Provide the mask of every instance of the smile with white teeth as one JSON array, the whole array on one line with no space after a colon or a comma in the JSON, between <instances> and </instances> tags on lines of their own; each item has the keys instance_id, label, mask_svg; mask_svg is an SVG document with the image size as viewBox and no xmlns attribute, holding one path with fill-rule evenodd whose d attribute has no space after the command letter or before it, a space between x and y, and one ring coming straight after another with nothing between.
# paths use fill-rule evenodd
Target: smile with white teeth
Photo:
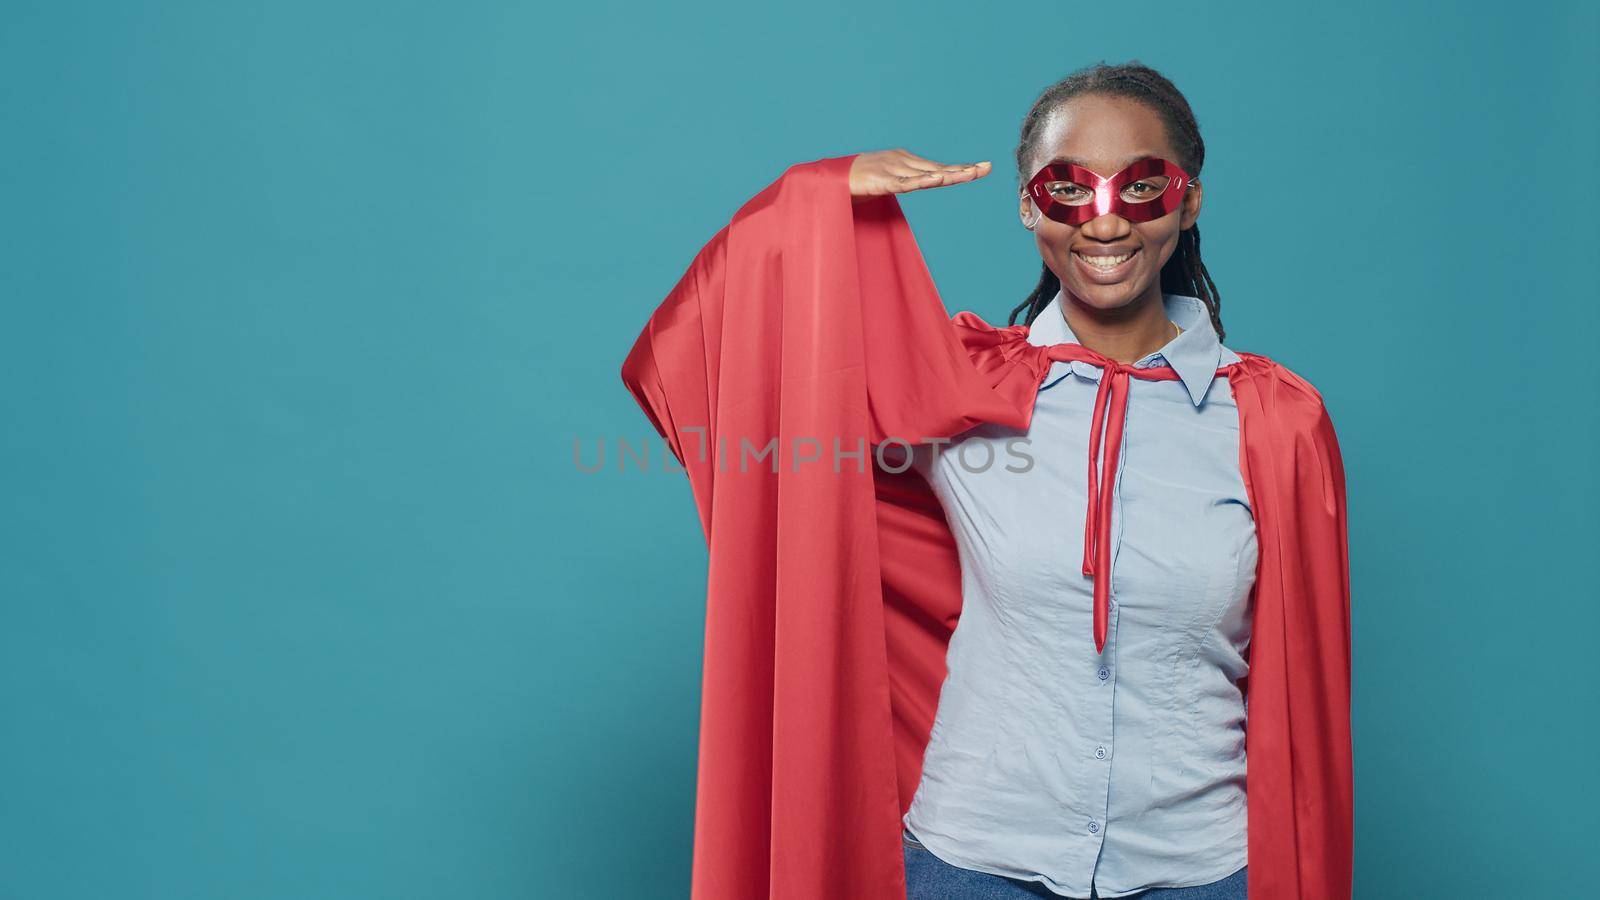
<instances>
[{"instance_id":1,"label":"smile with white teeth","mask_svg":"<svg viewBox=\"0 0 1600 900\"><path fill-rule=\"evenodd\" d=\"M1086 256L1081 253L1074 251L1075 255L1090 265L1103 269L1110 269L1129 259L1136 251L1114 256Z\"/></svg>"}]
</instances>

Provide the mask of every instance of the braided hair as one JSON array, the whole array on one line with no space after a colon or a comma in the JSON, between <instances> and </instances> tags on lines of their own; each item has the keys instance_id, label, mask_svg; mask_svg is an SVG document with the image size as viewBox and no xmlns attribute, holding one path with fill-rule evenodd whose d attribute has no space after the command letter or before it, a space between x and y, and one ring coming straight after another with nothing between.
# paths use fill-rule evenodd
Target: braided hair
<instances>
[{"instance_id":1,"label":"braided hair","mask_svg":"<svg viewBox=\"0 0 1600 900\"><path fill-rule=\"evenodd\" d=\"M1177 164L1197 179L1204 163L1205 149L1194 114L1184 95L1161 73L1136 61L1110 66L1104 62L1077 70L1043 91L1024 119L1016 152L1019 187L1034 174L1027 169L1037 149L1039 137L1052 113L1065 101L1085 94L1128 98L1144 104L1160 116L1177 155ZM1201 259L1199 224L1180 232L1177 247L1160 272L1162 293L1192 295L1204 301L1220 341L1226 336L1220 318L1220 299L1215 285ZM1046 263L1038 283L1029 296L1011 312L1009 323L1015 325L1020 314L1028 325L1052 302L1062 285Z\"/></svg>"}]
</instances>

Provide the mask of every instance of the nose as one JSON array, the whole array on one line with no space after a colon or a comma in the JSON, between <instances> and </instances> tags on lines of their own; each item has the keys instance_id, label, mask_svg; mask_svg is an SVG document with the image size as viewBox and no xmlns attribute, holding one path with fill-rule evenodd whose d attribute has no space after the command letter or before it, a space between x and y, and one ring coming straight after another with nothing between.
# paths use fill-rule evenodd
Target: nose
<instances>
[{"instance_id":1,"label":"nose","mask_svg":"<svg viewBox=\"0 0 1600 900\"><path fill-rule=\"evenodd\" d=\"M1125 236L1131 232L1131 222L1114 213L1108 213L1094 218L1080 226L1080 233L1085 237L1090 239L1109 242L1114 241Z\"/></svg>"}]
</instances>

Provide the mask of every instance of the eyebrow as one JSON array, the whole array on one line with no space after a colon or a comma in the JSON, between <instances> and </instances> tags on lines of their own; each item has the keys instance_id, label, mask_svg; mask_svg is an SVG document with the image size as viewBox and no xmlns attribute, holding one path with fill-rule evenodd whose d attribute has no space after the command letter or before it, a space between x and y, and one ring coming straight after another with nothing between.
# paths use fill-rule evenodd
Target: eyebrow
<instances>
[{"instance_id":1,"label":"eyebrow","mask_svg":"<svg viewBox=\"0 0 1600 900\"><path fill-rule=\"evenodd\" d=\"M1048 161L1045 165L1066 164L1073 164L1093 171L1086 161L1077 158L1062 156L1057 156ZM1119 172L1136 162L1142 159L1159 156L1159 154L1147 152L1132 155L1124 160L1112 173Z\"/></svg>"}]
</instances>

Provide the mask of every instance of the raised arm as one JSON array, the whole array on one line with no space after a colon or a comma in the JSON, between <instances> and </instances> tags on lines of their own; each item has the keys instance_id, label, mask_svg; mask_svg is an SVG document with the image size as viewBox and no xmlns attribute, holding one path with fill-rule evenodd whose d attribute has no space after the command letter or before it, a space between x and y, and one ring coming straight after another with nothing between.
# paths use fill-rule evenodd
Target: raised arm
<instances>
[{"instance_id":1,"label":"raised arm","mask_svg":"<svg viewBox=\"0 0 1600 900\"><path fill-rule=\"evenodd\" d=\"M995 393L994 378L1006 372L1004 348L1024 341L1024 331L951 322L894 194L983 178L988 163L956 166L933 162L899 149L797 163L740 207L728 225L712 236L647 322L622 367L622 379L689 474L708 534L715 480L778 438L772 458L758 457L760 466L801 464L811 454L854 450L860 437L870 446L891 437L911 441L954 434L983 421L1017 421L1017 392Z\"/></svg>"}]
</instances>

